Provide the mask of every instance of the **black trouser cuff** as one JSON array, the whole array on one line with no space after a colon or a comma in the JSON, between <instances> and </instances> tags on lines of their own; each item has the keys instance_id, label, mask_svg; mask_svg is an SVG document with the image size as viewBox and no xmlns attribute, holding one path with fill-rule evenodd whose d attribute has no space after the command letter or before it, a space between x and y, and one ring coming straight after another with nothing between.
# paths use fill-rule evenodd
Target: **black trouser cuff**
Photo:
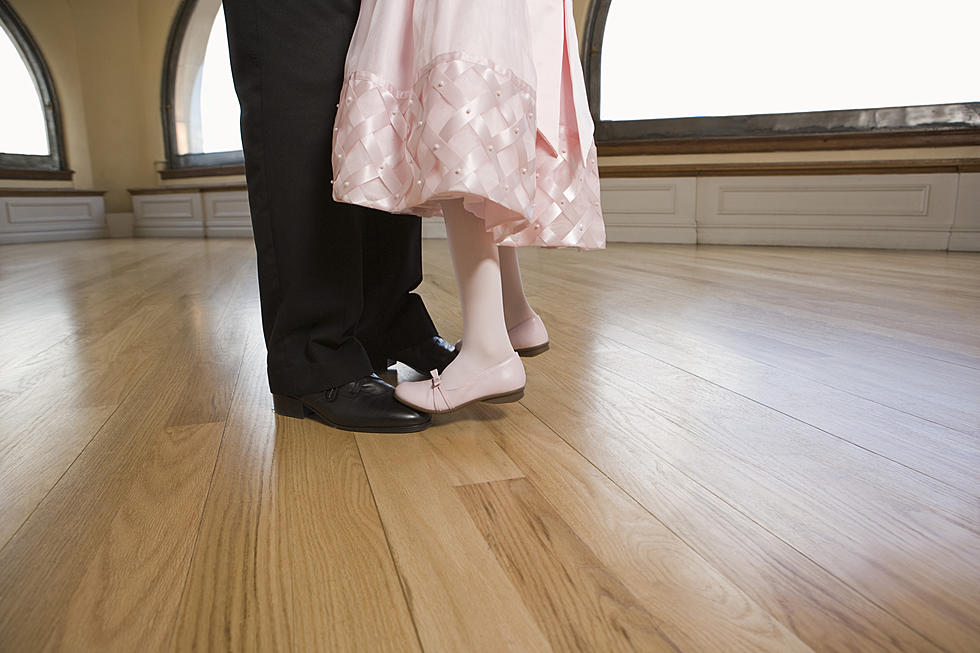
<instances>
[{"instance_id":1,"label":"black trouser cuff","mask_svg":"<svg viewBox=\"0 0 980 653\"><path fill-rule=\"evenodd\" d=\"M373 372L371 364L366 353L357 341L352 340L335 350L328 361L321 361L287 365L269 363L268 368L269 385L272 393L293 396L301 396L323 391L361 378Z\"/></svg>"}]
</instances>

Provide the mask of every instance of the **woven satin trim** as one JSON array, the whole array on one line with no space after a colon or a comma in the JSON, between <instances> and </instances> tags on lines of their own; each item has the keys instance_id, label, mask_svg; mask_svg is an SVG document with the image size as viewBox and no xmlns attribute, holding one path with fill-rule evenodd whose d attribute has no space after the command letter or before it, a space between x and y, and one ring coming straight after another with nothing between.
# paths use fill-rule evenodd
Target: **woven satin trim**
<instances>
[{"instance_id":1,"label":"woven satin trim","mask_svg":"<svg viewBox=\"0 0 980 653\"><path fill-rule=\"evenodd\" d=\"M377 76L361 72L348 76L342 91L333 142L334 198L338 201L371 207L392 213L412 214L425 217L442 216L440 201L461 196L467 209L485 220L497 244L511 246L575 247L592 250L606 246L599 196L599 180L594 143L586 160L582 162L575 129L559 132L559 157L553 156L534 123L534 90L517 78L483 63L454 56L432 62L411 91L399 92Z\"/></svg>"}]
</instances>

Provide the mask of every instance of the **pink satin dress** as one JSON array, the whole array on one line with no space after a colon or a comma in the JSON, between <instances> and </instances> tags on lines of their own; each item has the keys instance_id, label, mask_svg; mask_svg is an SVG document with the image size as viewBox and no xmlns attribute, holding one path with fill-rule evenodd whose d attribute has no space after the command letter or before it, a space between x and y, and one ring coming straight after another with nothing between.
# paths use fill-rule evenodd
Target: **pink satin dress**
<instances>
[{"instance_id":1,"label":"pink satin dress","mask_svg":"<svg viewBox=\"0 0 980 653\"><path fill-rule=\"evenodd\" d=\"M363 0L346 62L345 78L333 134L333 195L336 200L391 212L429 217L441 215L440 200L461 197L466 208L483 219L499 245L601 249L605 243L593 129L577 47L571 0L494 0L490 2L462 2L458 0Z\"/></svg>"}]
</instances>

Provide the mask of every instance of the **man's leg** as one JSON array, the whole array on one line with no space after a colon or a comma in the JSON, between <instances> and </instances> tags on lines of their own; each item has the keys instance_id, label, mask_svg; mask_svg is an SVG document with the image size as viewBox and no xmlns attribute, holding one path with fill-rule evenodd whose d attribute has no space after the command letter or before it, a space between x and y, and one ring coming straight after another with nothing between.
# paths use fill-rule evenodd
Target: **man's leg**
<instances>
[{"instance_id":1,"label":"man's leg","mask_svg":"<svg viewBox=\"0 0 980 653\"><path fill-rule=\"evenodd\" d=\"M422 281L421 248L421 223L419 217L373 213L364 222L364 256L363 260L364 306L358 337L368 352L376 369L383 369L386 365L385 358L393 358L400 352L432 340L438 333L420 297L413 292ZM432 360L432 367L441 366L442 361L437 352L436 360Z\"/></svg>"},{"instance_id":2,"label":"man's leg","mask_svg":"<svg viewBox=\"0 0 980 653\"><path fill-rule=\"evenodd\" d=\"M268 353L268 374L277 412L294 417L318 416L330 425L355 431L402 432L422 430L430 419L396 402L392 387L371 375L371 364L356 334L363 307L362 269L364 208L332 201L331 143L346 54L357 16L357 0L224 0L233 75L242 110L242 128L251 213L258 260L263 325Z\"/></svg>"},{"instance_id":3,"label":"man's leg","mask_svg":"<svg viewBox=\"0 0 980 653\"><path fill-rule=\"evenodd\" d=\"M242 127L250 201L257 254L270 387L274 393L301 395L340 385L370 373L370 364L354 333L362 310L361 251L363 208L332 201L331 138L344 61L358 11L356 0L226 0L225 4L232 68L242 108Z\"/></svg>"}]
</instances>

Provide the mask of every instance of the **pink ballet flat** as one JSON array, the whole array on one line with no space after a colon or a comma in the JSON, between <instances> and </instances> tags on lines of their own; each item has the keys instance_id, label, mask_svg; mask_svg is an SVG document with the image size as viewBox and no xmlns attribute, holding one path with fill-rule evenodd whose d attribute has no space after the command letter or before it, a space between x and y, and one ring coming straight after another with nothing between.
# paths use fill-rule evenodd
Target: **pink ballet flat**
<instances>
[{"instance_id":1,"label":"pink ballet flat","mask_svg":"<svg viewBox=\"0 0 980 653\"><path fill-rule=\"evenodd\" d=\"M462 385L457 387L447 387L436 370L431 370L432 380L400 383L395 390L395 397L404 404L422 412L439 414L454 411L476 402L499 403L515 402L523 397L526 383L526 375L519 357L516 353L504 361L485 369Z\"/></svg>"},{"instance_id":2,"label":"pink ballet flat","mask_svg":"<svg viewBox=\"0 0 980 653\"><path fill-rule=\"evenodd\" d=\"M520 323L508 330L508 335L513 348L521 357L532 357L540 354L550 349L550 340L544 324L539 315L535 314L530 318Z\"/></svg>"},{"instance_id":3,"label":"pink ballet flat","mask_svg":"<svg viewBox=\"0 0 980 653\"><path fill-rule=\"evenodd\" d=\"M543 322L539 316L536 314L527 320L516 325L507 331L513 349L522 357L534 357L550 349L550 342L548 334ZM463 340L458 340L455 345L456 350L461 350Z\"/></svg>"}]
</instances>

